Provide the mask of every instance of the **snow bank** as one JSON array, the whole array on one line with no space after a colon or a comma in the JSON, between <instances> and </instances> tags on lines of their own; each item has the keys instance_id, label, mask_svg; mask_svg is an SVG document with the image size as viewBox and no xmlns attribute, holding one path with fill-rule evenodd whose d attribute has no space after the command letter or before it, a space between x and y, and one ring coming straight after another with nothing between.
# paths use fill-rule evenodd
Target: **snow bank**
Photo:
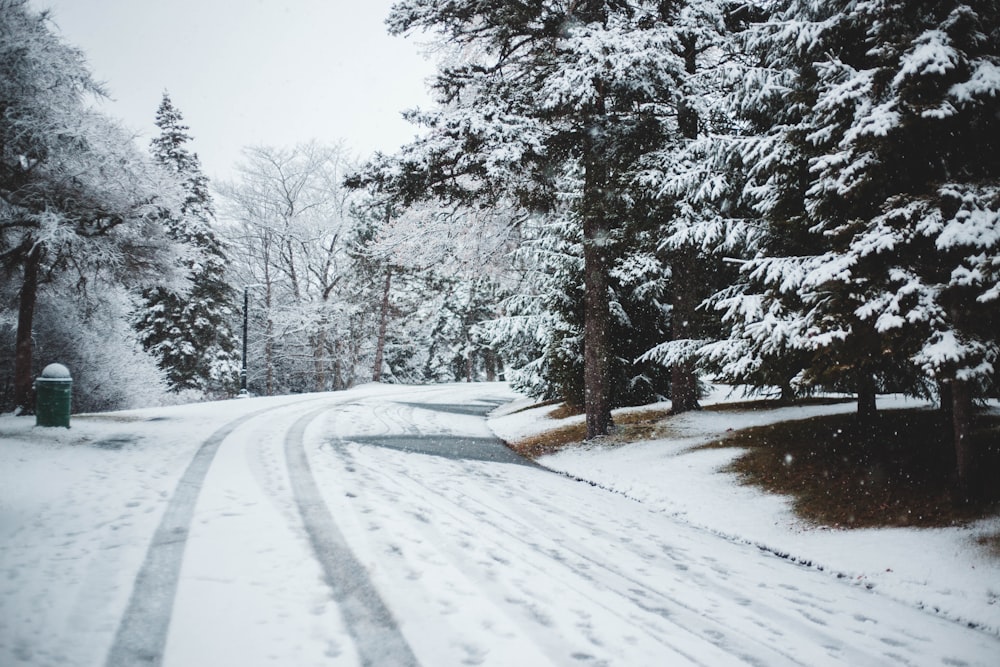
<instances>
[{"instance_id":1,"label":"snow bank","mask_svg":"<svg viewBox=\"0 0 1000 667\"><path fill-rule=\"evenodd\" d=\"M538 459L539 464L633 498L653 510L738 542L744 542L865 587L902 602L1000 635L1000 561L977 542L978 538L1000 534L1000 516L966 526L937 529L904 528L848 530L811 526L793 514L790 499L739 484L735 475L719 472L743 451L737 448L691 451L694 446L717 439L728 430L855 410L850 402L835 405L779 408L775 410L689 413L671 419L671 429L678 437L626 444L584 444ZM582 420L582 415L555 421L546 417L553 407L523 409L531 402L521 400L492 414L490 425L498 436L509 442ZM918 407L924 403L896 395L879 399L879 408ZM739 400L739 394L717 387L703 404Z\"/></svg>"}]
</instances>

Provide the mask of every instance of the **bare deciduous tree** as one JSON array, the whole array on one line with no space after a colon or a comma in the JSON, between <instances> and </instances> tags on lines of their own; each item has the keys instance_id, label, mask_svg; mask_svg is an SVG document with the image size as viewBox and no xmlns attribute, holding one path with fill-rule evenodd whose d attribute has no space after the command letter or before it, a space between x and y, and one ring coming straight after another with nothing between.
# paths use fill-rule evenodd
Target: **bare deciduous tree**
<instances>
[{"instance_id":1,"label":"bare deciduous tree","mask_svg":"<svg viewBox=\"0 0 1000 667\"><path fill-rule=\"evenodd\" d=\"M259 285L266 314L255 328L263 342L250 347L263 350L265 365L264 391L269 392L336 389L351 385L355 373L345 339L351 339L351 312L339 293L347 270L347 241L351 227L350 194L341 184L349 162L343 145L325 146L312 142L290 148L256 147L246 149L238 180L218 187L223 199L221 217L233 248L234 274L245 285Z\"/></svg>"}]
</instances>

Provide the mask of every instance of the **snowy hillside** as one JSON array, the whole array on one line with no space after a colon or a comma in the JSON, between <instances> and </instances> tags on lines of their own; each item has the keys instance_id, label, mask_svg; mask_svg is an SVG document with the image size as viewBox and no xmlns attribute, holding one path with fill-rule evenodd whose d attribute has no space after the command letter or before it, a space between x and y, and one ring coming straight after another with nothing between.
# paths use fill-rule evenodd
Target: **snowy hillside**
<instances>
[{"instance_id":1,"label":"snowy hillside","mask_svg":"<svg viewBox=\"0 0 1000 667\"><path fill-rule=\"evenodd\" d=\"M762 412L695 412L672 418L671 427L684 433L682 438L641 442L623 446L582 445L539 459L540 464L634 499L649 509L738 542L749 544L909 604L1000 636L1000 559L978 543L976 538L1000 534L1000 516L963 527L928 529L901 528L850 530L810 526L793 514L790 500L738 484L735 475L718 472L742 451L735 449L689 450L698 445L718 439L728 431L817 415L855 411L853 402L819 407L791 407ZM521 411L530 401L516 402L496 414L490 423L499 436L512 441L582 419L577 417L560 420L547 419L552 406ZM879 409L922 405L911 398L881 397ZM704 404L730 400L727 389L721 387Z\"/></svg>"}]
</instances>

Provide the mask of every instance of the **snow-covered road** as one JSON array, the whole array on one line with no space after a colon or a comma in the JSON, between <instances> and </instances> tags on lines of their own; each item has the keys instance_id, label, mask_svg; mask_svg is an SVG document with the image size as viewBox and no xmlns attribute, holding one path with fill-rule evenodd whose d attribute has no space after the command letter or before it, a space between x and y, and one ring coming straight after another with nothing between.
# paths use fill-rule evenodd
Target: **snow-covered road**
<instances>
[{"instance_id":1,"label":"snow-covered road","mask_svg":"<svg viewBox=\"0 0 1000 667\"><path fill-rule=\"evenodd\" d=\"M482 414L513 396L500 384L422 387L369 386L335 394L250 400L77 419L70 432L16 428L0 434L0 664L5 665L537 665L997 665L1000 639L673 520L639 503L534 466L494 442Z\"/></svg>"}]
</instances>

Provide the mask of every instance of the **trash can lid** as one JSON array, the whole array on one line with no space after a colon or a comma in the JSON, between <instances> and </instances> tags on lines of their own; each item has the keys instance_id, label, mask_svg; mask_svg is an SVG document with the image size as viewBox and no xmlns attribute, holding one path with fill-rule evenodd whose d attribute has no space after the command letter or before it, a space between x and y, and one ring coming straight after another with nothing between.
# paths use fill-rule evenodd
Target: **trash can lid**
<instances>
[{"instance_id":1,"label":"trash can lid","mask_svg":"<svg viewBox=\"0 0 1000 667\"><path fill-rule=\"evenodd\" d=\"M53 363L46 366L41 373L41 378L64 379L70 379L71 375L69 369L64 365L57 363Z\"/></svg>"}]
</instances>

